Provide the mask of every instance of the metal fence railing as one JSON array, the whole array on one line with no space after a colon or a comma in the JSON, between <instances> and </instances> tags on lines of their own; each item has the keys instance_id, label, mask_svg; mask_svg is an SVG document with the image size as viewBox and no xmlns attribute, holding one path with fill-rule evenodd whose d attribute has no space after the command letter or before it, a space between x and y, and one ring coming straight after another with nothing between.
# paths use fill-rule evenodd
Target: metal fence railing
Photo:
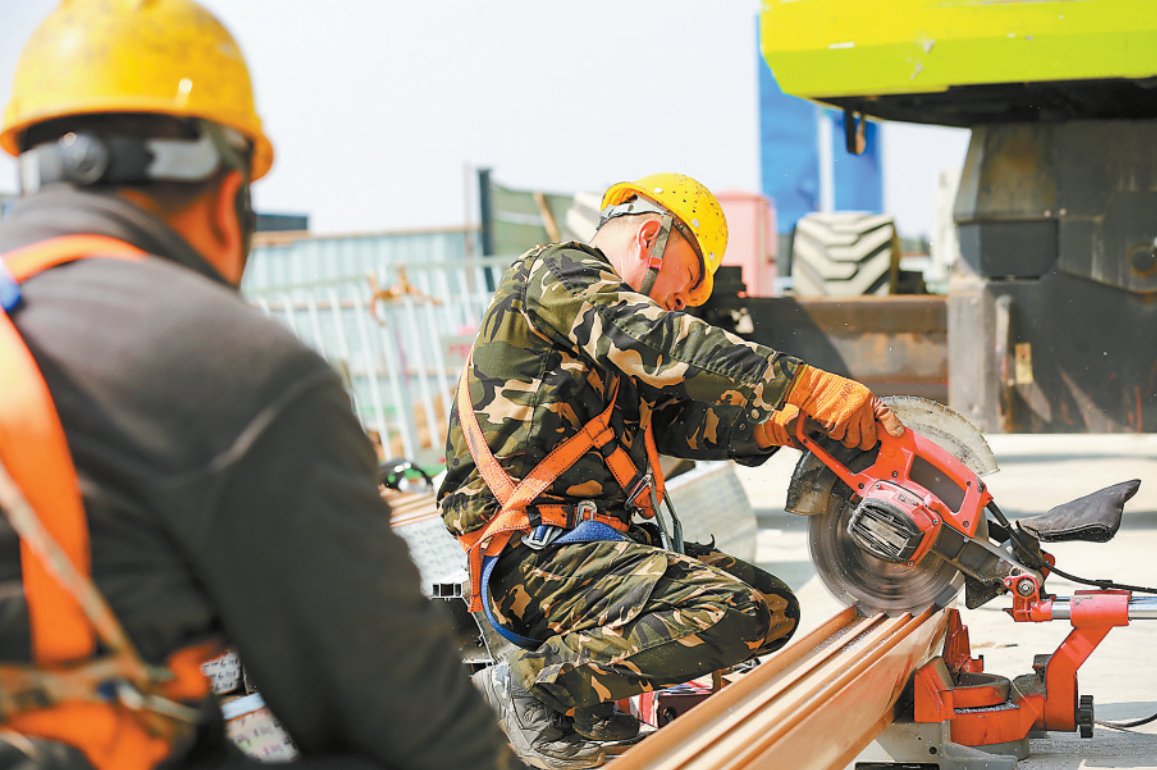
<instances>
[{"instance_id":1,"label":"metal fence railing","mask_svg":"<svg viewBox=\"0 0 1157 770\"><path fill-rule=\"evenodd\" d=\"M338 370L351 395L357 416L387 457L403 456L428 465L442 460L446 422L456 381L492 292L511 257L490 257L407 264L385 264L363 275L247 290L246 298L268 316L285 324L302 340L326 358Z\"/></svg>"},{"instance_id":2,"label":"metal fence railing","mask_svg":"<svg viewBox=\"0 0 1157 770\"><path fill-rule=\"evenodd\" d=\"M468 228L450 228L434 230L356 234L318 235L296 232L257 233L241 287L246 292L281 286L293 285L361 275L386 265L412 265L430 262L450 262L466 259L480 253L476 231Z\"/></svg>"}]
</instances>

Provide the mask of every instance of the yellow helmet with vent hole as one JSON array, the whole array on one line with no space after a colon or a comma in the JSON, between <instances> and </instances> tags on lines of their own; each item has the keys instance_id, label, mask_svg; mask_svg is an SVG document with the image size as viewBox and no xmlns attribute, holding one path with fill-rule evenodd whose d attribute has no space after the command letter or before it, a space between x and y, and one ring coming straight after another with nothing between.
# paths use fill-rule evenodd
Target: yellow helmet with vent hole
<instances>
[{"instance_id":1,"label":"yellow helmet with vent hole","mask_svg":"<svg viewBox=\"0 0 1157 770\"><path fill-rule=\"evenodd\" d=\"M234 38L214 16L192 0L62 0L29 39L18 62L10 100L4 113L0 147L12 155L19 154L19 135L29 127L45 121L75 115L113 113L145 113L206 120L237 130L252 143L251 179L259 179L270 170L274 152L256 110L248 67Z\"/></svg>"},{"instance_id":2,"label":"yellow helmet with vent hole","mask_svg":"<svg viewBox=\"0 0 1157 770\"><path fill-rule=\"evenodd\" d=\"M618 183L610 187L603 196L601 209L618 205L638 195L654 201L675 216L694 237L693 247L698 251L703 263L703 279L688 298L688 304L692 306L702 305L710 296L713 289L713 277L722 262L728 239L728 228L723 210L717 199L706 187L690 176L676 173L659 173L643 177L635 181Z\"/></svg>"}]
</instances>

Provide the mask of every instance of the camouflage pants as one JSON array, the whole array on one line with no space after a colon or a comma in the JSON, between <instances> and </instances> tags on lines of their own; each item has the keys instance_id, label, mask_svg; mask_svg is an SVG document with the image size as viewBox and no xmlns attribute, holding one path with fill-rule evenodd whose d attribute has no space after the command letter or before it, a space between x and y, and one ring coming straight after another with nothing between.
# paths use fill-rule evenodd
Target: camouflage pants
<instances>
[{"instance_id":1,"label":"camouflage pants","mask_svg":"<svg viewBox=\"0 0 1157 770\"><path fill-rule=\"evenodd\" d=\"M782 647L797 629L799 605L790 588L769 573L717 550L702 548L696 558L626 540L573 544L535 551L521 545L507 552L497 563L491 583L492 606L502 624L527 637L546 640L535 650L520 650L511 659L512 674L533 694L560 713L680 683Z\"/></svg>"}]
</instances>

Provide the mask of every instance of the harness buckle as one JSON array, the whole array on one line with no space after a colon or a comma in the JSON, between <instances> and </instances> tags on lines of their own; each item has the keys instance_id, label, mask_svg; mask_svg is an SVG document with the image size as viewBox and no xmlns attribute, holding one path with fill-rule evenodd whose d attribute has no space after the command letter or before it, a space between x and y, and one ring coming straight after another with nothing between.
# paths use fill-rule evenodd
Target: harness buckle
<instances>
[{"instance_id":1,"label":"harness buckle","mask_svg":"<svg viewBox=\"0 0 1157 770\"><path fill-rule=\"evenodd\" d=\"M649 469L633 484L627 495L626 501L627 505L637 509L642 507L634 502L653 486L653 474Z\"/></svg>"},{"instance_id":2,"label":"harness buckle","mask_svg":"<svg viewBox=\"0 0 1157 770\"><path fill-rule=\"evenodd\" d=\"M550 545L556 540L563 535L566 530L564 528L552 525L540 524L532 529L530 533L524 534L521 539L522 544L533 550L540 550Z\"/></svg>"},{"instance_id":3,"label":"harness buckle","mask_svg":"<svg viewBox=\"0 0 1157 770\"><path fill-rule=\"evenodd\" d=\"M596 503L591 500L582 500L575 505L573 511L568 514L566 525L562 526L540 524L533 526L530 532L522 536L521 542L533 550L540 550L552 544L566 533L573 530L583 522L589 520L593 521L598 510Z\"/></svg>"},{"instance_id":4,"label":"harness buckle","mask_svg":"<svg viewBox=\"0 0 1157 770\"><path fill-rule=\"evenodd\" d=\"M192 724L200 722L200 713L198 709L155 694L146 694L127 681L121 679L110 683L114 690L116 700L127 709L134 711L149 711L176 721Z\"/></svg>"},{"instance_id":5,"label":"harness buckle","mask_svg":"<svg viewBox=\"0 0 1157 770\"><path fill-rule=\"evenodd\" d=\"M574 527L580 523L587 520L593 520L594 516L597 512L597 506L593 500L582 500L575 506L574 515Z\"/></svg>"}]
</instances>

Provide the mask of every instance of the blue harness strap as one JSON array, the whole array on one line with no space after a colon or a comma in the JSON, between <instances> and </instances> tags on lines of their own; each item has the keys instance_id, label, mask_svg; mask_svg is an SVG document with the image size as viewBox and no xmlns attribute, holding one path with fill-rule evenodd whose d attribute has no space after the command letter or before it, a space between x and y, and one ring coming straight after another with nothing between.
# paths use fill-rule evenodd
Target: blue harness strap
<instances>
[{"instance_id":1,"label":"blue harness strap","mask_svg":"<svg viewBox=\"0 0 1157 770\"><path fill-rule=\"evenodd\" d=\"M502 554L495 556L484 558L481 579L481 594L483 611L491 626L501 635L513 644L526 649L536 649L546 640L537 640L520 634L500 624L491 606L489 583L495 566ZM615 541L628 539L626 536L606 524L598 521L586 520L551 543L551 546L602 541Z\"/></svg>"},{"instance_id":2,"label":"blue harness strap","mask_svg":"<svg viewBox=\"0 0 1157 770\"><path fill-rule=\"evenodd\" d=\"M20 286L11 273L4 261L0 258L0 307L6 313L10 313L19 305L21 298L21 291Z\"/></svg>"}]
</instances>

